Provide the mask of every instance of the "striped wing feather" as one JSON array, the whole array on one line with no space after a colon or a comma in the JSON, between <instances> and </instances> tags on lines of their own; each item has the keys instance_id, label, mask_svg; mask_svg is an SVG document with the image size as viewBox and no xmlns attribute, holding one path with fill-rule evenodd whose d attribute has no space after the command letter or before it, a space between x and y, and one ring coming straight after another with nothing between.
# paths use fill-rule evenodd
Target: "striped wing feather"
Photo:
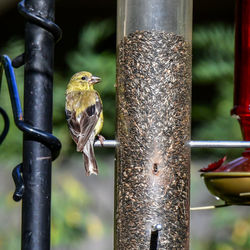
<instances>
[{"instance_id":1,"label":"striped wing feather","mask_svg":"<svg viewBox=\"0 0 250 250\"><path fill-rule=\"evenodd\" d=\"M85 145L89 139L92 133L94 133L94 129L100 116L100 114L102 110L102 105L99 97L98 94L95 94L95 104L91 105L81 112L76 116L76 112L77 108L74 109L73 105L66 105L67 108L67 106L72 107L72 111L66 109L66 116L70 132L73 139L77 145L77 151L78 151L82 152ZM78 98L78 100L71 100L75 102L74 103L75 107L82 107L81 103L83 100L82 98ZM67 96L67 101L70 101L70 96Z\"/></svg>"}]
</instances>

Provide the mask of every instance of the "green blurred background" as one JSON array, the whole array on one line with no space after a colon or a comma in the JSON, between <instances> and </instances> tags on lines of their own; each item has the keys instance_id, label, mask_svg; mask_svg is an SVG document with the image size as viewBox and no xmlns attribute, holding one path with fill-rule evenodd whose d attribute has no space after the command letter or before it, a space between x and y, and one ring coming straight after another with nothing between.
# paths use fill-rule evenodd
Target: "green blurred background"
<instances>
[{"instance_id":1,"label":"green blurred background","mask_svg":"<svg viewBox=\"0 0 250 250\"><path fill-rule=\"evenodd\" d=\"M54 133L62 142L62 151L58 159L54 162L53 171L52 216L52 250L64 250L93 249L108 250L112 249L113 206L113 170L114 149L95 149L100 170L100 175L86 178L83 169L82 156L75 152L75 147L68 133L64 113L64 96L66 85L73 73L82 70L90 71L104 80L97 87L103 99L105 121L102 134L107 139L113 139L115 131L115 64L116 36L115 32L116 8L116 0L70 1L60 0L56 2L56 21L63 30L63 39L57 44L55 54L54 95ZM241 140L241 134L237 121L230 116L230 110L233 106L234 24L234 0L210 1L202 1L194 0L193 68L192 139L210 139ZM243 249L250 249L250 218L247 207L240 206L221 209L191 213L191 249L197 250L216 249L220 250ZM14 126L6 83L4 79L0 100L0 105L10 114L11 122L10 132L0 149L0 249L9 250L20 249L20 222L21 204L11 200L14 187L11 177L11 172L14 166L21 162L22 152L22 133ZM23 52L24 22L23 18L16 12L16 0L1 0L0 5L0 54L7 54L12 58ZM227 154L229 160L239 157L242 150L210 149L193 149L192 154L191 200L192 206L198 206L216 204L221 203L208 193L199 175L198 170L203 167ZM23 67L15 71L21 97L23 90ZM3 127L1 119L0 132Z\"/></svg>"}]
</instances>

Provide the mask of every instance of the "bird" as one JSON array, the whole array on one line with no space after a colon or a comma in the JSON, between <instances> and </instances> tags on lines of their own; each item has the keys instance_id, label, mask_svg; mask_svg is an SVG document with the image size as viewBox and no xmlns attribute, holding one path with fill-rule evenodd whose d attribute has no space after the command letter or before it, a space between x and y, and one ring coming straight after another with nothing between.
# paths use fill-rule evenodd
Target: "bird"
<instances>
[{"instance_id":1,"label":"bird","mask_svg":"<svg viewBox=\"0 0 250 250\"><path fill-rule=\"evenodd\" d=\"M94 76L89 72L85 71L81 71L73 75L70 80L67 86L66 93L66 97L65 108L66 118L70 134L73 140L76 144L76 148L77 152L82 152L85 170L87 176L93 174L98 175L98 168L95 157L94 150L94 142L97 135L101 143L102 143L105 138L100 135L103 125L104 120L103 115L103 106L101 98L98 92L94 89L94 85L100 82L101 78Z\"/></svg>"}]
</instances>

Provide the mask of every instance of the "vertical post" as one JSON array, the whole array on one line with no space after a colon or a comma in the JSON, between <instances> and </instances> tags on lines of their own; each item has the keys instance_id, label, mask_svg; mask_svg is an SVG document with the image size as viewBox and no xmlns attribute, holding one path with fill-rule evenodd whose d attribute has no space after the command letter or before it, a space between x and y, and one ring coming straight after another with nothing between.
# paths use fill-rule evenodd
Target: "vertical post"
<instances>
[{"instance_id":1,"label":"vertical post","mask_svg":"<svg viewBox=\"0 0 250 250\"><path fill-rule=\"evenodd\" d=\"M22 250L46 250L50 249L50 221L51 199L51 152L46 146L29 138L26 134L23 143L23 175L25 188L25 192L22 204ZM25 32L25 71L24 94L24 120L31 125L43 131L52 132L52 90L53 72L54 50L54 39L51 33L33 23L27 22ZM25 0L25 7L32 13L53 21L54 19L54 0Z\"/></svg>"},{"instance_id":2,"label":"vertical post","mask_svg":"<svg viewBox=\"0 0 250 250\"><path fill-rule=\"evenodd\" d=\"M189 232L190 150L186 143L190 140L191 78L191 48L192 26L192 0L118 0L117 49L117 140L119 144L116 151L115 202L115 249L123 250L128 249L189 249Z\"/></svg>"}]
</instances>

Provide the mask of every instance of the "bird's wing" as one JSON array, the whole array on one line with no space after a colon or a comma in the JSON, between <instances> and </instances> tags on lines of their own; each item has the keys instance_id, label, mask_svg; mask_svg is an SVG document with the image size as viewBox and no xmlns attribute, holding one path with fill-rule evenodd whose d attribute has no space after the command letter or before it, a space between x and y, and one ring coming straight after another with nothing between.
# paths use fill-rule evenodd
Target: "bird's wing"
<instances>
[{"instance_id":1,"label":"bird's wing","mask_svg":"<svg viewBox=\"0 0 250 250\"><path fill-rule=\"evenodd\" d=\"M88 140L89 140L91 133L94 133L94 129L96 125L102 110L102 106L101 101L98 94L96 92L95 95L95 104L90 105L76 116L76 112L72 111L66 110L66 114L69 127L73 140L76 142L77 146L77 151L81 151L82 152L85 145ZM75 105L81 105L79 104L81 103L77 104Z\"/></svg>"},{"instance_id":2,"label":"bird's wing","mask_svg":"<svg viewBox=\"0 0 250 250\"><path fill-rule=\"evenodd\" d=\"M70 111L66 109L65 110L67 123L68 123L69 130L73 140L74 140L77 145L78 141L78 137L80 133L80 125L81 124L77 123L76 116L76 112L74 111Z\"/></svg>"}]
</instances>

